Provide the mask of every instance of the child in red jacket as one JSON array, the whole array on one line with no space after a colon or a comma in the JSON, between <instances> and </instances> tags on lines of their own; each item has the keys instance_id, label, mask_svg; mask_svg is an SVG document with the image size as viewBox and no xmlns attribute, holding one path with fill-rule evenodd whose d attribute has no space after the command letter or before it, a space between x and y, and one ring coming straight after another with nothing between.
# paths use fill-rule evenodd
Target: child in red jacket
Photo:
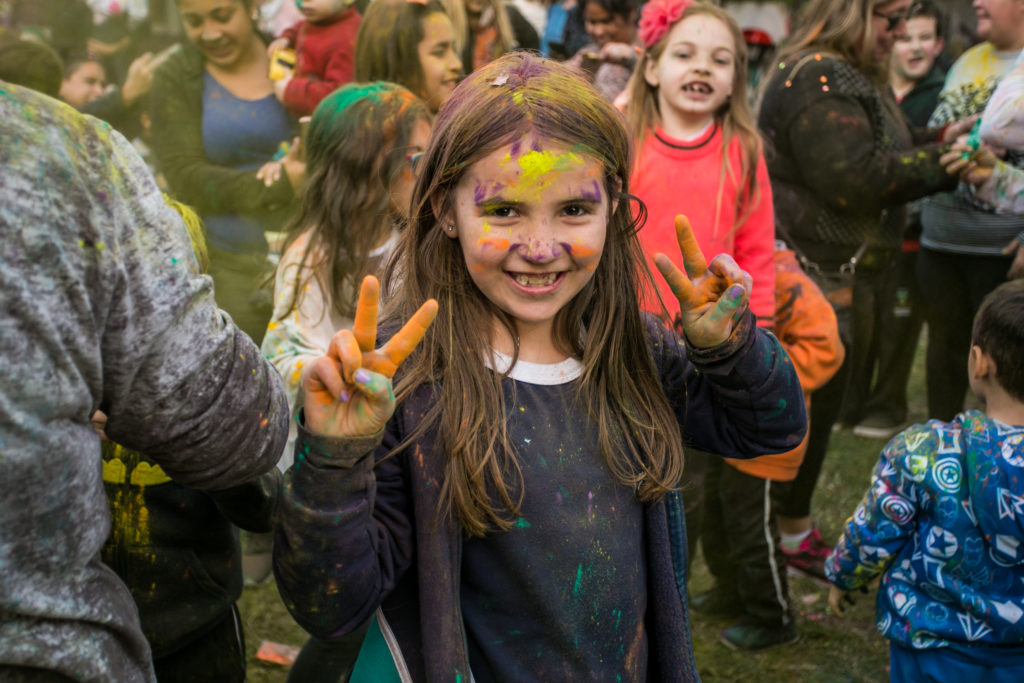
<instances>
[{"instance_id":1,"label":"child in red jacket","mask_svg":"<svg viewBox=\"0 0 1024 683\"><path fill-rule=\"evenodd\" d=\"M296 116L310 115L322 99L339 87L353 80L354 71L354 46L361 19L350 0L295 0L305 19L284 31L268 48L271 60L275 60L275 52L292 47L295 51L295 70L286 70L286 75L275 82L275 95Z\"/></svg>"}]
</instances>

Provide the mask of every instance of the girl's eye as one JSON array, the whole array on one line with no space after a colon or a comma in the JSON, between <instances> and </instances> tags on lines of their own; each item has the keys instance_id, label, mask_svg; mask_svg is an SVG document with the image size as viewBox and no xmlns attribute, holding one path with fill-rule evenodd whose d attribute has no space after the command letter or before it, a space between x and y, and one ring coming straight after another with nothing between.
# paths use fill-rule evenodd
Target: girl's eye
<instances>
[{"instance_id":1,"label":"girl's eye","mask_svg":"<svg viewBox=\"0 0 1024 683\"><path fill-rule=\"evenodd\" d=\"M564 214L569 217L579 217L589 215L590 211L588 207L580 204L572 204L566 206L563 210Z\"/></svg>"},{"instance_id":2,"label":"girl's eye","mask_svg":"<svg viewBox=\"0 0 1024 683\"><path fill-rule=\"evenodd\" d=\"M202 19L193 15L189 15L184 18L185 23L191 28L198 28L202 23Z\"/></svg>"},{"instance_id":3,"label":"girl's eye","mask_svg":"<svg viewBox=\"0 0 1024 683\"><path fill-rule=\"evenodd\" d=\"M216 21L221 24L228 23L234 13L234 9L230 8L226 8L226 9L214 11L211 16Z\"/></svg>"},{"instance_id":4,"label":"girl's eye","mask_svg":"<svg viewBox=\"0 0 1024 683\"><path fill-rule=\"evenodd\" d=\"M487 216L498 218L512 218L518 216L517 210L510 206L496 206L485 209L484 214Z\"/></svg>"}]
</instances>

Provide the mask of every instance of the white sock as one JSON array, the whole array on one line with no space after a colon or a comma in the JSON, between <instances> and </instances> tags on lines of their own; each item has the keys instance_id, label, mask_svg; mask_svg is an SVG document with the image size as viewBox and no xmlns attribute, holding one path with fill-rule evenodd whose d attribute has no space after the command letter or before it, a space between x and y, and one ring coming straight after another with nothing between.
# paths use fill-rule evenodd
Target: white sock
<instances>
[{"instance_id":1,"label":"white sock","mask_svg":"<svg viewBox=\"0 0 1024 683\"><path fill-rule=\"evenodd\" d=\"M780 533L781 544L786 550L793 551L797 551L803 540L811 534L811 528L805 531L797 534L792 534Z\"/></svg>"}]
</instances>

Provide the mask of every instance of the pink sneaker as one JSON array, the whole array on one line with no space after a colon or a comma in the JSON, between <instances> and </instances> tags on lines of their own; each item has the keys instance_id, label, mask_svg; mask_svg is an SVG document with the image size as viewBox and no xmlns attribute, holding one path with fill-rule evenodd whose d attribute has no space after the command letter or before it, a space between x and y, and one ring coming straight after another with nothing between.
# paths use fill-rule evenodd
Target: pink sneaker
<instances>
[{"instance_id":1,"label":"pink sneaker","mask_svg":"<svg viewBox=\"0 0 1024 683\"><path fill-rule=\"evenodd\" d=\"M809 578L826 587L831 585L826 577L824 567L825 561L833 547L824 543L816 526L801 543L796 551L788 550L780 544L779 549L785 560L789 574Z\"/></svg>"}]
</instances>

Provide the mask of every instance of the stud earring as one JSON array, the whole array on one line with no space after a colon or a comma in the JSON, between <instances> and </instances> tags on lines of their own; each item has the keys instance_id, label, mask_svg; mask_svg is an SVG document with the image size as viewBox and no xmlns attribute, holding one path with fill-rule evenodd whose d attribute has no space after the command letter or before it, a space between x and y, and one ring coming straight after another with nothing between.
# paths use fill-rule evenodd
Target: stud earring
<instances>
[{"instance_id":1,"label":"stud earring","mask_svg":"<svg viewBox=\"0 0 1024 683\"><path fill-rule=\"evenodd\" d=\"M446 227L447 232L452 233L454 232L455 228L454 224L448 224Z\"/></svg>"}]
</instances>

